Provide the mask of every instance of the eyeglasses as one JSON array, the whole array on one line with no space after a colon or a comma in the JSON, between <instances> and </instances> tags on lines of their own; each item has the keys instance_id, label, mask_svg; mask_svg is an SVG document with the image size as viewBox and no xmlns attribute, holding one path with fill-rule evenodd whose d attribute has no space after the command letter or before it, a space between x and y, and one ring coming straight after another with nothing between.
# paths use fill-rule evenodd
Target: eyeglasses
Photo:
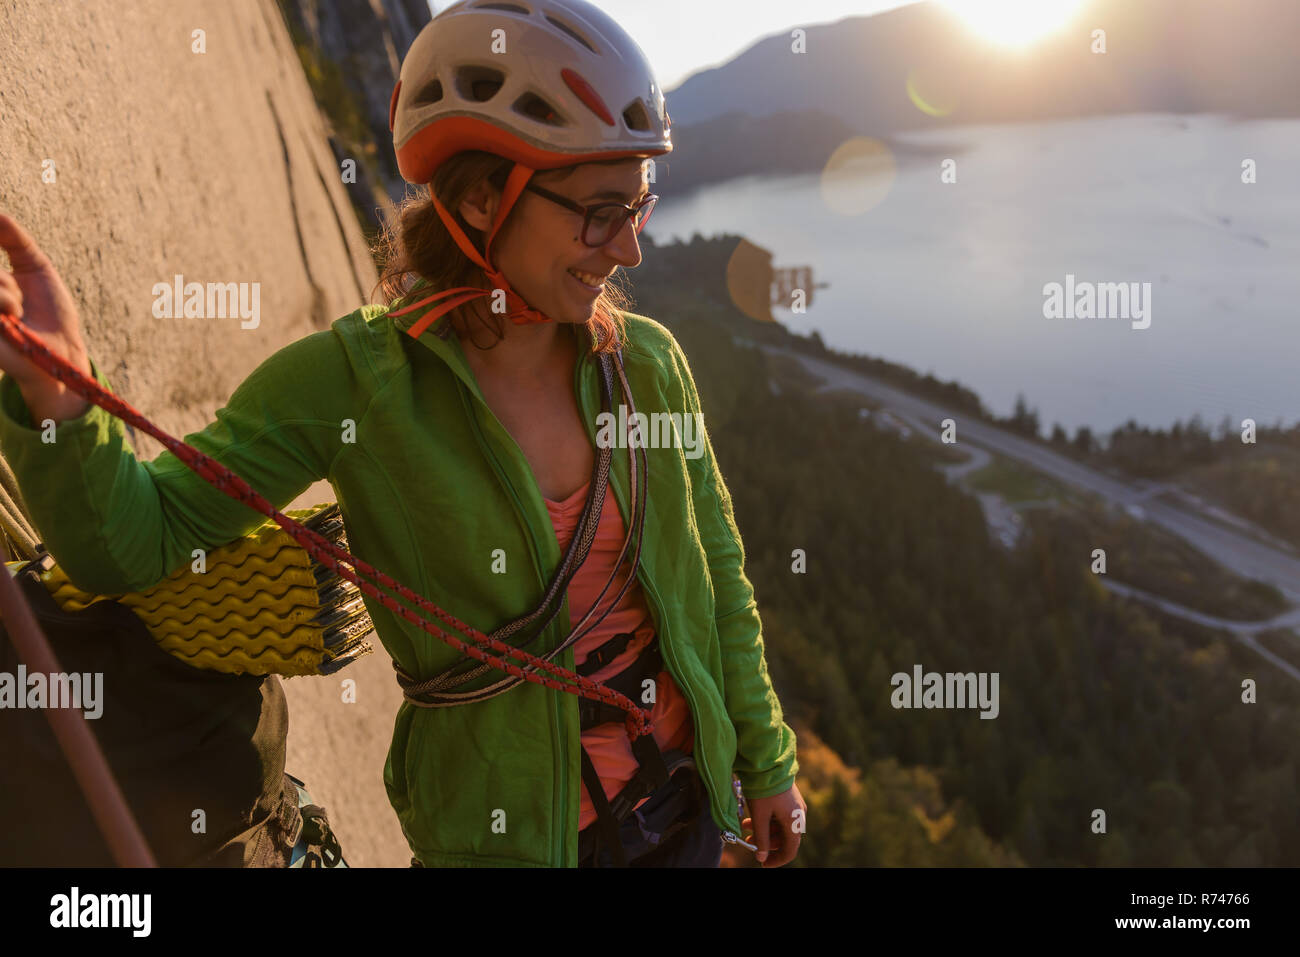
<instances>
[{"instance_id":1,"label":"eyeglasses","mask_svg":"<svg viewBox=\"0 0 1300 957\"><path fill-rule=\"evenodd\" d=\"M574 212L585 214L581 236L585 245L593 248L602 246L612 241L629 219L633 219L635 232L639 234L646 223L659 197L651 193L634 206L613 202L584 206L566 197L554 193L530 182L526 188Z\"/></svg>"}]
</instances>

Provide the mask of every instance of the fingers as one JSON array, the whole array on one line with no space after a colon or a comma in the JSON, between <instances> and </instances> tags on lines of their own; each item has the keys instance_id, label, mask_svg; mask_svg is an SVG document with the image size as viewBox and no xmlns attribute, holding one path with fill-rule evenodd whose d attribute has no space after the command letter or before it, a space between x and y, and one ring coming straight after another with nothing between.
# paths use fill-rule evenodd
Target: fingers
<instances>
[{"instance_id":1,"label":"fingers","mask_svg":"<svg viewBox=\"0 0 1300 957\"><path fill-rule=\"evenodd\" d=\"M799 843L799 837L794 831L791 822L782 820L781 815L773 815L773 821L778 837L777 845L773 855L765 861L763 866L771 868L780 867L789 862L796 856Z\"/></svg>"},{"instance_id":2,"label":"fingers","mask_svg":"<svg viewBox=\"0 0 1300 957\"><path fill-rule=\"evenodd\" d=\"M0 213L0 246L8 254L12 272L16 274L41 270L47 267L50 262L36 244L32 236L11 217Z\"/></svg>"},{"instance_id":3,"label":"fingers","mask_svg":"<svg viewBox=\"0 0 1300 957\"><path fill-rule=\"evenodd\" d=\"M21 319L23 315L22 305L23 301L23 295L12 275L6 270L0 270L0 314L11 314Z\"/></svg>"},{"instance_id":4,"label":"fingers","mask_svg":"<svg viewBox=\"0 0 1300 957\"><path fill-rule=\"evenodd\" d=\"M766 808L754 809L751 805L751 817L747 819L752 822L754 833L751 840L757 847L755 854L757 860L761 863L765 863L770 851L770 827L772 814L770 810Z\"/></svg>"},{"instance_id":5,"label":"fingers","mask_svg":"<svg viewBox=\"0 0 1300 957\"><path fill-rule=\"evenodd\" d=\"M794 859L797 853L800 842L800 835L794 831L793 821L785 821L780 813L774 810L761 809L757 812L760 823L756 824L754 818L747 816L742 821L742 830L753 830L748 839L758 847L755 855L761 866L768 868L780 867Z\"/></svg>"}]
</instances>

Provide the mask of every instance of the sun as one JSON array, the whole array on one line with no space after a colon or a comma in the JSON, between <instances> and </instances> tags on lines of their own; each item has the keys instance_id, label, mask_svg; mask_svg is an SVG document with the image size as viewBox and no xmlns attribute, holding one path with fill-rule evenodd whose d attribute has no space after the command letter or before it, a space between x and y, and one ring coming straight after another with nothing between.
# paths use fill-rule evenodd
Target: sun
<instances>
[{"instance_id":1,"label":"sun","mask_svg":"<svg viewBox=\"0 0 1300 957\"><path fill-rule=\"evenodd\" d=\"M1006 46L1021 47L1026 46L1066 25L1083 5L1083 0L943 0L943 5L961 18L971 30L990 42Z\"/></svg>"}]
</instances>

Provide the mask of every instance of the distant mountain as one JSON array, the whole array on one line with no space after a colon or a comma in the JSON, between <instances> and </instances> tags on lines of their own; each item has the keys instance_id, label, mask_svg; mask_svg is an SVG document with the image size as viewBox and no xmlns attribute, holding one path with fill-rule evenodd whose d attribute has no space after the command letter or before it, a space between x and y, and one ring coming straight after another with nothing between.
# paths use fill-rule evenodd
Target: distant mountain
<instances>
[{"instance_id":1,"label":"distant mountain","mask_svg":"<svg viewBox=\"0 0 1300 957\"><path fill-rule=\"evenodd\" d=\"M836 116L815 110L785 111L758 118L737 110L692 126L684 126L674 121L672 128L674 151L656 162L656 181L671 187L672 194L679 195L701 184L747 175L802 171L808 169L810 155L815 155L817 168L835 147L854 134L853 128Z\"/></svg>"},{"instance_id":2,"label":"distant mountain","mask_svg":"<svg viewBox=\"0 0 1300 957\"><path fill-rule=\"evenodd\" d=\"M1086 4L1072 27L1021 52L1002 51L975 38L963 23L933 2L806 28L806 53L792 53L789 32L764 39L725 65L693 75L666 96L675 129L711 122L733 112L761 117L784 111L817 111L834 116L862 134L878 137L892 132L948 125L1136 112L1221 112L1246 116L1300 116L1300 1L1286 0L1099 0ZM952 109L947 116L928 116L909 95L909 77L922 102ZM1091 53L1091 32L1104 28L1108 53Z\"/></svg>"},{"instance_id":3,"label":"distant mountain","mask_svg":"<svg viewBox=\"0 0 1300 957\"><path fill-rule=\"evenodd\" d=\"M747 175L767 175L820 170L835 149L860 131L839 117L820 110L787 110L757 118L738 110L689 126L672 124L673 152L657 161L656 180L664 192L679 197L700 186ZM957 156L967 148L960 144L912 144L881 136L877 137L888 145L893 158L902 164L910 159Z\"/></svg>"}]
</instances>

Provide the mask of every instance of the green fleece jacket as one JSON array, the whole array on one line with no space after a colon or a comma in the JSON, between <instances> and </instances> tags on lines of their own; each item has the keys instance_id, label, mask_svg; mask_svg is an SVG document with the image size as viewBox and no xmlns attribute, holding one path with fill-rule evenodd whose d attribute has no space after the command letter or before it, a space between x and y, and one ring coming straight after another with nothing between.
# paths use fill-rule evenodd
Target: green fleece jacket
<instances>
[{"instance_id":1,"label":"green fleece jacket","mask_svg":"<svg viewBox=\"0 0 1300 957\"><path fill-rule=\"evenodd\" d=\"M522 450L488 407L455 336L439 337L445 315L416 339L404 331L432 305L392 318L387 306L366 306L271 355L239 386L213 423L185 440L234 471L281 509L322 477L331 483L343 512L351 552L485 633L532 610L563 557L540 491ZM639 576L668 668L688 702L694 723L696 761L708 790L714 819L727 836L741 834L732 782L733 770L748 798L770 797L790 789L797 774L796 743L768 677L759 617L729 496L705 432L694 450L687 441L650 447L644 546ZM413 853L427 866L577 866L580 769L578 698L528 682L479 703L445 708L399 707L385 770L386 789ZM97 406L56 426L53 442L44 442L14 381L7 375L0 380L0 442L47 548L78 586L107 596L146 589L191 560L193 548L215 548L259 527L265 517L214 489L167 451L148 463L138 461L122 423ZM625 369L638 412L700 413L698 395L685 356L669 330L650 318L626 313ZM392 658L416 678L429 678L460 658L456 650L367 597L377 635ZM575 369L574 390L594 446L600 406L599 364L585 348ZM628 523L627 449L614 449L610 489ZM539 654L561 643L570 626L568 600L530 649ZM572 670L572 647L554 659ZM464 690L501 677L494 669ZM97 381L112 387L91 359Z\"/></svg>"}]
</instances>

